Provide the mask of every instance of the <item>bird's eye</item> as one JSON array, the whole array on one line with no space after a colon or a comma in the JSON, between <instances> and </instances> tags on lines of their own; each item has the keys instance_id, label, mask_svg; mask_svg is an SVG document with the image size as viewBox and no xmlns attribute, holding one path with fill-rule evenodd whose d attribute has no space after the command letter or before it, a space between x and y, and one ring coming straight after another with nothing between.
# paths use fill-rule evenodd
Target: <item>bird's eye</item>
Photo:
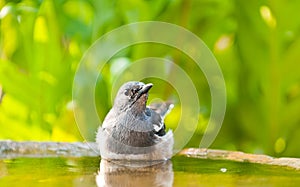
<instances>
[{"instance_id":1,"label":"bird's eye","mask_svg":"<svg viewBox=\"0 0 300 187\"><path fill-rule=\"evenodd\" d=\"M123 93L127 96L133 97L137 92L137 90L135 89L128 89Z\"/></svg>"},{"instance_id":2,"label":"bird's eye","mask_svg":"<svg viewBox=\"0 0 300 187\"><path fill-rule=\"evenodd\" d=\"M126 90L125 90L124 94L127 96L131 95L130 94L130 90L128 89Z\"/></svg>"},{"instance_id":3,"label":"bird's eye","mask_svg":"<svg viewBox=\"0 0 300 187\"><path fill-rule=\"evenodd\" d=\"M130 97L133 98L138 92L141 88L139 87L134 87L136 88L126 89L124 93L125 95Z\"/></svg>"}]
</instances>

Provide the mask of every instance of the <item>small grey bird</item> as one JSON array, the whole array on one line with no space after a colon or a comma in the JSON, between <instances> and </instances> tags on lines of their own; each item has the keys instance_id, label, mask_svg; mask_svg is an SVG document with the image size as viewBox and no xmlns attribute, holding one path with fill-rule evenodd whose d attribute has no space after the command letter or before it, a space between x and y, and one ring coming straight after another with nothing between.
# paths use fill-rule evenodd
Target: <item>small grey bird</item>
<instances>
[{"instance_id":1,"label":"small grey bird","mask_svg":"<svg viewBox=\"0 0 300 187\"><path fill-rule=\"evenodd\" d=\"M148 107L146 105L148 98L148 93L154 84L146 84L139 82L132 81L124 84L120 88L114 101L114 105L105 118L101 128L99 127L96 140L99 146L101 157L110 160L116 159L135 160L163 160L171 158L173 151L173 134L171 130L166 133L165 129L164 118L172 108L174 104L168 103L161 103L152 105Z\"/></svg>"}]
</instances>

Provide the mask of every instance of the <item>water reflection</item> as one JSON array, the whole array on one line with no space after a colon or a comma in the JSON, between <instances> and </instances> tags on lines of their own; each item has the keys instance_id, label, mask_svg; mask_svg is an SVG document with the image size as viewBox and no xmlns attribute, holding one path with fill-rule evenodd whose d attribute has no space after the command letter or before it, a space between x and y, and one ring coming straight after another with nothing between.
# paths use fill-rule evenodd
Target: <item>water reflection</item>
<instances>
[{"instance_id":1,"label":"water reflection","mask_svg":"<svg viewBox=\"0 0 300 187\"><path fill-rule=\"evenodd\" d=\"M100 163L100 169L96 177L96 182L98 187L109 186L140 186L146 187L149 186L166 186L164 187L172 186L174 177L172 166L172 162L169 160L161 162L140 162L142 161L136 162L132 162L127 161L125 164L124 161L112 162L102 159Z\"/></svg>"}]
</instances>

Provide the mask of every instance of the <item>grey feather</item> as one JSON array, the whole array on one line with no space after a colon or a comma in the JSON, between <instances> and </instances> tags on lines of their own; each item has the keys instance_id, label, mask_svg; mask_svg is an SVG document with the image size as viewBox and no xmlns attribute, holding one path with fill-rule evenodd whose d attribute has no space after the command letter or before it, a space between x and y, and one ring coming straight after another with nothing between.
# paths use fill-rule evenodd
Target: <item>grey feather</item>
<instances>
[{"instance_id":1,"label":"grey feather","mask_svg":"<svg viewBox=\"0 0 300 187\"><path fill-rule=\"evenodd\" d=\"M163 141L167 141L163 139L169 137L170 144L173 144L173 136L170 137L166 135L164 120L165 117L173 106L173 104L168 102L159 104L157 103L147 107L146 104L148 97L148 92L152 86L152 84L146 84L139 82L127 82L119 90L114 102L114 105L105 118L101 129L99 128L97 136L97 142L99 143L101 152L101 146L103 143L106 148L102 148L107 152L110 152L118 154L145 154L155 152L156 145Z\"/></svg>"}]
</instances>

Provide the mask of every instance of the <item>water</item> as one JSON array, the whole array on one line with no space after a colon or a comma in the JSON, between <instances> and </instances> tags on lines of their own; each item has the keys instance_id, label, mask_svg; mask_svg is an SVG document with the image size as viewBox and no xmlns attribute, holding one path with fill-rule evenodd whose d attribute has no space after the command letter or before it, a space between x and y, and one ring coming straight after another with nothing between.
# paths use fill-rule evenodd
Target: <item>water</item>
<instances>
[{"instance_id":1,"label":"water","mask_svg":"<svg viewBox=\"0 0 300 187\"><path fill-rule=\"evenodd\" d=\"M299 186L300 182L300 172L289 168L256 164L209 160L203 159L190 158L182 156L177 156L170 161L142 168L135 165L131 167L125 166L121 166L111 163L101 161L101 170L99 173L100 163L100 158L96 157L68 158L27 158L5 159L0 160L0 186L6 187L13 186L41 186L45 187L50 186L101 186L192 186L223 186L221 187L231 186Z\"/></svg>"}]
</instances>

